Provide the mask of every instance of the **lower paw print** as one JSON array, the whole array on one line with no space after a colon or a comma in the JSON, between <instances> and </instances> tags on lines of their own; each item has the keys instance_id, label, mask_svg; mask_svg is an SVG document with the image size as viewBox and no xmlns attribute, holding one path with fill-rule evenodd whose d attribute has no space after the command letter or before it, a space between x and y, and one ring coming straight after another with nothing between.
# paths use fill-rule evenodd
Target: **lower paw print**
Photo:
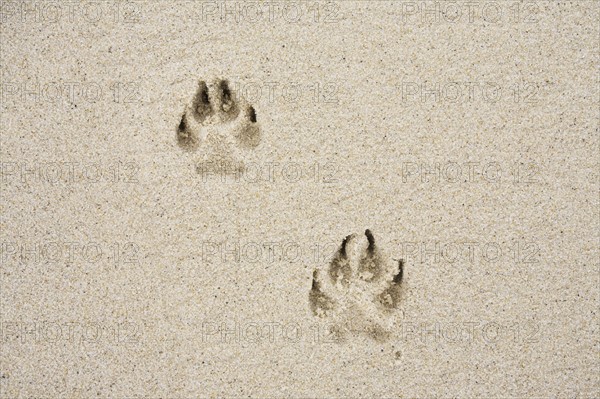
<instances>
[{"instance_id":1,"label":"lower paw print","mask_svg":"<svg viewBox=\"0 0 600 399\"><path fill-rule=\"evenodd\" d=\"M367 229L364 237L353 234L346 237L332 259L324 277L317 268L313 273L312 287L309 296L310 307L314 315L327 320L331 324L330 332L336 340L343 340L350 336L363 335L382 343L390 337L394 319L394 314L399 308L403 275L403 261L392 262L376 245L374 235Z\"/></svg>"},{"instance_id":2,"label":"lower paw print","mask_svg":"<svg viewBox=\"0 0 600 399\"><path fill-rule=\"evenodd\" d=\"M260 141L260 130L255 109L242 98L235 95L230 88L226 80L217 79L208 84L204 81L200 81L196 92L192 100L186 107L177 128L177 142L182 149L198 154L196 167L199 173L209 173L224 174L236 172L244 169L244 151L256 147Z\"/></svg>"}]
</instances>

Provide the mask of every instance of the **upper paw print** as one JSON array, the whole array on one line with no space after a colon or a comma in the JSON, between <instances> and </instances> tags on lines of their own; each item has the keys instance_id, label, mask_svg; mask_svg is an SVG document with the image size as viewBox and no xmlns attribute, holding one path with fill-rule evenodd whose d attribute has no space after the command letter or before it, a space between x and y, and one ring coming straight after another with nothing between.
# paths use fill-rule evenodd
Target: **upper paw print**
<instances>
[{"instance_id":1,"label":"upper paw print","mask_svg":"<svg viewBox=\"0 0 600 399\"><path fill-rule=\"evenodd\" d=\"M243 167L243 150L256 147L260 142L260 130L255 109L241 97L237 97L226 80L216 79L208 84L204 81L199 82L196 92L191 101L186 107L177 128L177 141L180 147L187 151L200 152L197 167L225 173L232 168L238 168Z\"/></svg>"},{"instance_id":2,"label":"upper paw print","mask_svg":"<svg viewBox=\"0 0 600 399\"><path fill-rule=\"evenodd\" d=\"M389 336L394 321L389 317L400 304L403 273L403 260L393 263L377 246L371 230L365 230L365 240L355 234L346 237L331 261L327 271L327 277L322 278L318 270L314 270L312 286L309 295L310 306L314 315L329 319L333 324L333 333L340 339L352 333L364 334L378 341L385 341Z\"/></svg>"}]
</instances>

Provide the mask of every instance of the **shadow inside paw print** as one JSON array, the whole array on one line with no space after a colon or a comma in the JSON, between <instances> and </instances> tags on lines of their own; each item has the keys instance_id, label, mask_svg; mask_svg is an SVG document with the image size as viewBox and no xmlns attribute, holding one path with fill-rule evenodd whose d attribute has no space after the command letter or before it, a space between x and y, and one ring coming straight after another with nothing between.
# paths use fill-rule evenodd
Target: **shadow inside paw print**
<instances>
[{"instance_id":1,"label":"shadow inside paw print","mask_svg":"<svg viewBox=\"0 0 600 399\"><path fill-rule=\"evenodd\" d=\"M370 230L365 230L365 240L355 234L349 235L344 240L328 266L327 277L322 279L318 269L313 272L312 286L309 295L310 308L315 316L326 319L332 323L331 333L338 339L344 339L349 335L365 335L379 342L386 341L389 337L393 322L393 313L400 305L404 265L402 259L395 263L388 259L376 245L374 236Z\"/></svg>"},{"instance_id":2,"label":"shadow inside paw print","mask_svg":"<svg viewBox=\"0 0 600 399\"><path fill-rule=\"evenodd\" d=\"M226 80L217 79L208 84L204 81L200 81L191 102L187 105L176 129L178 145L184 150L198 154L197 165L198 171L222 174L243 169L244 150L255 148L260 142L260 128L257 122L256 110L241 97L235 95Z\"/></svg>"}]
</instances>

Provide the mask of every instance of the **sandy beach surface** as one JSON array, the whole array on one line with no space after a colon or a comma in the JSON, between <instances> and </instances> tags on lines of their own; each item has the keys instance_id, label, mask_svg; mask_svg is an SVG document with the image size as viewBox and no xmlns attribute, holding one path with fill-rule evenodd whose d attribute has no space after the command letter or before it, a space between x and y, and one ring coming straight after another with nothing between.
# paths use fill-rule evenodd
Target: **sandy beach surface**
<instances>
[{"instance_id":1,"label":"sandy beach surface","mask_svg":"<svg viewBox=\"0 0 600 399\"><path fill-rule=\"evenodd\" d=\"M1 143L0 398L600 398L599 119L600 3L596 1L130 1L8 1L1 2Z\"/></svg>"}]
</instances>

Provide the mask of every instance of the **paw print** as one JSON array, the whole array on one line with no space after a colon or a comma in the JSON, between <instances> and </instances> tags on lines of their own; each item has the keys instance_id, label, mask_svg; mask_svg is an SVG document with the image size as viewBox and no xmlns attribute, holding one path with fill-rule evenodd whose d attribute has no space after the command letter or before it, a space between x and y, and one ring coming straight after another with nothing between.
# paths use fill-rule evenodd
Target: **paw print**
<instances>
[{"instance_id":1,"label":"paw print","mask_svg":"<svg viewBox=\"0 0 600 399\"><path fill-rule=\"evenodd\" d=\"M255 109L242 98L235 95L226 80L216 79L208 84L204 81L200 81L196 92L190 103L186 107L177 128L177 142L182 149L198 154L197 165L198 172L207 173L225 174L243 170L244 151L256 147L260 141L260 130Z\"/></svg>"},{"instance_id":2,"label":"paw print","mask_svg":"<svg viewBox=\"0 0 600 399\"><path fill-rule=\"evenodd\" d=\"M379 342L384 342L389 338L393 324L393 313L399 308L403 275L403 259L393 263L376 245L374 237L370 230L366 230L364 238L354 234L347 236L329 264L326 277L322 278L319 270L314 270L312 285L309 295L310 308L315 316L326 319L332 323L331 332L336 339L344 339L349 335L365 335Z\"/></svg>"}]
</instances>

